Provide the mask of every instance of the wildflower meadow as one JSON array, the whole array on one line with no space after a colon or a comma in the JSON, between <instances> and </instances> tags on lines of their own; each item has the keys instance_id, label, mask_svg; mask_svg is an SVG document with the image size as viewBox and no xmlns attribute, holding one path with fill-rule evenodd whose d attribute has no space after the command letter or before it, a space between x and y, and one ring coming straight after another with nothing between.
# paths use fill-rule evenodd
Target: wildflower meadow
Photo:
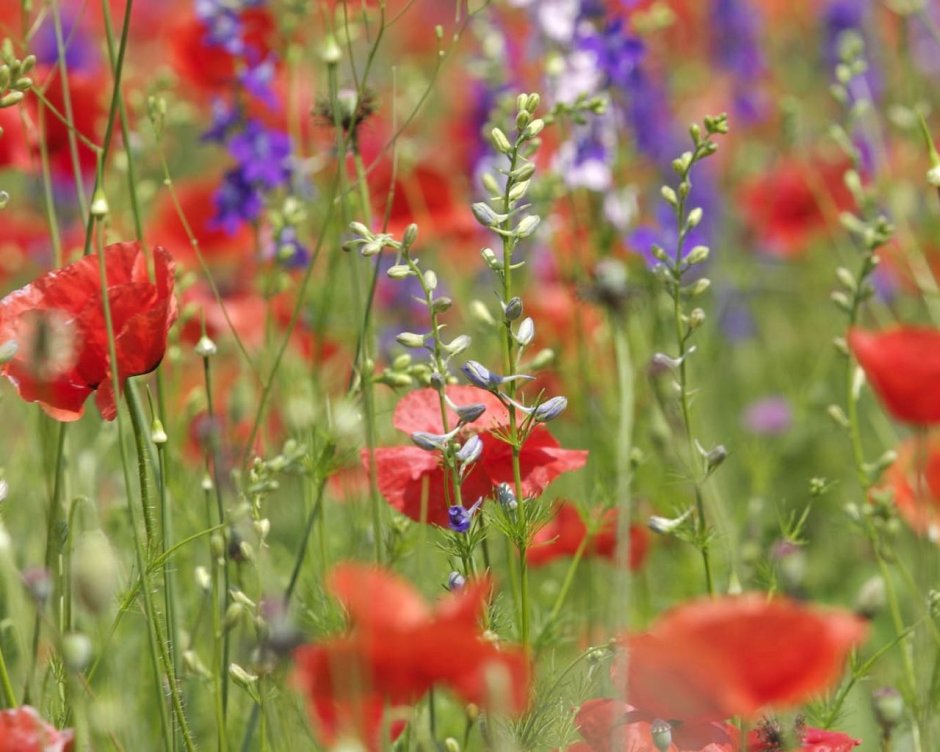
<instances>
[{"instance_id":1,"label":"wildflower meadow","mask_svg":"<svg viewBox=\"0 0 940 752\"><path fill-rule=\"evenodd\" d=\"M380 752L940 752L940 0L0 0L0 435L0 752Z\"/></svg>"}]
</instances>

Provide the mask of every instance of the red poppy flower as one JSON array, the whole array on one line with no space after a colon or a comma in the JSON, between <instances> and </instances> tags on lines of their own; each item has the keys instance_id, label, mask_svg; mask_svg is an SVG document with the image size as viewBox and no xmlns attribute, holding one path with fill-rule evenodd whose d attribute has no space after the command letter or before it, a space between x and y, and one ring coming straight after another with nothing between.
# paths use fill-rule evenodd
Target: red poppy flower
<instances>
[{"instance_id":1,"label":"red poppy flower","mask_svg":"<svg viewBox=\"0 0 940 752\"><path fill-rule=\"evenodd\" d=\"M70 142L70 132L72 128L90 141L100 144L101 124L105 117L105 103L101 93L109 90L110 82L105 86L102 79L103 73L89 73L71 70L66 77L72 108L72 119L68 125L46 108L43 116L45 124L44 144L54 171L71 179L73 174L73 167ZM36 78L46 84L45 97L59 113L65 113L65 92L58 69L54 68L37 73ZM97 164L97 157L94 151L79 140L77 144L78 163L81 171L84 176L93 174ZM26 100L38 125L38 110L44 108L37 98L30 96ZM33 150L38 153L38 134L34 135Z\"/></svg>"},{"instance_id":2,"label":"red poppy flower","mask_svg":"<svg viewBox=\"0 0 940 752\"><path fill-rule=\"evenodd\" d=\"M843 733L803 726L797 728L795 735L801 746L791 752L849 752L862 743ZM773 724L766 724L751 731L748 735L748 752L785 752L780 733Z\"/></svg>"},{"instance_id":3,"label":"red poppy flower","mask_svg":"<svg viewBox=\"0 0 940 752\"><path fill-rule=\"evenodd\" d=\"M774 256L793 259L805 252L826 226L829 218L852 205L851 195L845 187L842 177L848 166L845 162L817 160L810 163L783 161L776 163L768 172L744 185L742 200L749 224L756 235L759 246Z\"/></svg>"},{"instance_id":4,"label":"red poppy flower","mask_svg":"<svg viewBox=\"0 0 940 752\"><path fill-rule=\"evenodd\" d=\"M502 649L481 639L479 621L488 598L489 583L484 580L468 584L464 589L441 600L432 610L407 582L385 571L365 565L347 564L338 566L328 578L328 588L345 606L353 629L349 634L300 648L295 652L297 685L308 695L310 711L325 744L351 733L373 749L379 748L383 734L382 708L413 705L434 685L447 686L466 702L489 706L495 688L501 707L520 713L528 702L529 662L520 651Z\"/></svg>"},{"instance_id":5,"label":"red poppy flower","mask_svg":"<svg viewBox=\"0 0 940 752\"><path fill-rule=\"evenodd\" d=\"M182 81L204 91L219 91L229 86L236 80L238 59L221 46L212 44L208 40L209 31L204 22L194 15L184 19L169 31L168 39L171 61ZM270 11L264 8L249 8L238 13L238 20L241 25L246 48L259 60L266 58L273 47L276 31L276 23Z\"/></svg>"},{"instance_id":6,"label":"red poppy flower","mask_svg":"<svg viewBox=\"0 0 940 752\"><path fill-rule=\"evenodd\" d=\"M585 741L583 750L593 752L658 752L651 735L650 726L655 719L647 716L626 703L613 699L591 699L582 704L576 716L575 722L579 733ZM729 724L716 722L674 724L671 730L672 744L669 748L670 752L735 752L738 748L738 730ZM571 750L578 749L576 745L567 749Z\"/></svg>"},{"instance_id":7,"label":"red poppy flower","mask_svg":"<svg viewBox=\"0 0 940 752\"><path fill-rule=\"evenodd\" d=\"M614 681L628 690L631 703L655 717L693 722L722 720L737 715L752 719L765 708L795 705L830 686L840 675L847 652L864 638L865 626L859 618L846 612L825 612L785 599L768 600L763 594L694 601L672 610L648 632L628 637L629 661L616 661L613 670Z\"/></svg>"},{"instance_id":8,"label":"red poppy flower","mask_svg":"<svg viewBox=\"0 0 940 752\"><path fill-rule=\"evenodd\" d=\"M940 422L940 330L914 326L899 326L876 333L855 328L849 332L848 343L877 395L889 413L899 421L920 425L928 425Z\"/></svg>"},{"instance_id":9,"label":"red poppy flower","mask_svg":"<svg viewBox=\"0 0 940 752\"><path fill-rule=\"evenodd\" d=\"M0 301L0 342L16 341L17 353L0 371L15 385L24 401L37 402L49 416L62 421L76 421L82 414L87 397L94 391L99 411L106 420L114 419L116 412L106 326L104 318L97 256L92 255L46 274ZM117 243L104 248L110 307L116 344L118 376L122 384L127 377L154 371L164 356L168 330L178 314L173 294L174 264L167 250L157 247L152 255L156 282L149 281L147 259L137 243Z\"/></svg>"},{"instance_id":10,"label":"red poppy flower","mask_svg":"<svg viewBox=\"0 0 940 752\"><path fill-rule=\"evenodd\" d=\"M382 159L370 178L370 190L375 202L374 210L377 217L385 217L388 192L393 190L391 209L389 215L388 232L400 237L409 224L418 223L423 242L435 242L445 240L462 248L469 248L479 235L479 228L467 206L461 187L455 184L454 173L444 170L438 165L418 164L408 172L397 172L394 185L392 181L392 166L390 160Z\"/></svg>"},{"instance_id":11,"label":"red poppy flower","mask_svg":"<svg viewBox=\"0 0 940 752\"><path fill-rule=\"evenodd\" d=\"M245 224L232 236L214 222L216 215L215 193L221 183L221 176L178 183L175 190L182 212L199 244L199 250L220 286L229 287L233 278L249 276L252 270L252 258L255 246L251 229ZM174 249L174 257L180 266L189 271L201 271L200 264L169 191L164 191L157 202L147 229L147 237L156 244Z\"/></svg>"},{"instance_id":12,"label":"red poppy flower","mask_svg":"<svg viewBox=\"0 0 940 752\"><path fill-rule=\"evenodd\" d=\"M547 564L558 558L575 555L587 534L587 528L577 508L573 503L565 501L558 505L554 518L538 531L526 553L527 562L534 567ZM592 537L585 549L585 554L613 560L616 552L617 520L616 510L610 509L604 515L603 525ZM632 525L630 531L630 568L635 571L642 565L648 550L649 536L644 526Z\"/></svg>"},{"instance_id":13,"label":"red poppy flower","mask_svg":"<svg viewBox=\"0 0 940 752\"><path fill-rule=\"evenodd\" d=\"M23 170L28 170L31 166L29 142L27 136L27 131L22 119L22 115L16 107L0 109L0 128L4 134L0 140L0 166Z\"/></svg>"},{"instance_id":14,"label":"red poppy flower","mask_svg":"<svg viewBox=\"0 0 940 752\"><path fill-rule=\"evenodd\" d=\"M426 451L414 446L379 448L375 450L379 490L391 506L412 519L447 527L451 493L438 453ZM500 401L490 393L471 386L448 386L447 395L457 405L483 403L487 409L483 416L462 428L462 436L478 433L483 442L483 454L463 480L460 494L468 506L479 498L490 495L497 484L513 481L511 448L493 435L493 431L508 425L508 413ZM537 426L527 439L520 454L523 493L527 496L538 496L560 474L584 466L587 456L587 451L562 449L544 426ZM409 435L421 431L439 434L444 432L438 394L434 389L427 388L410 392L396 405L392 425ZM457 415L448 408L450 429L457 425ZM364 465L368 466L368 450L362 450L361 457ZM421 508L426 493L427 509Z\"/></svg>"},{"instance_id":15,"label":"red poppy flower","mask_svg":"<svg viewBox=\"0 0 940 752\"><path fill-rule=\"evenodd\" d=\"M60 731L45 722L34 708L27 706L0 711L0 752L70 752L73 748L73 732L69 730Z\"/></svg>"},{"instance_id":16,"label":"red poppy flower","mask_svg":"<svg viewBox=\"0 0 940 752\"><path fill-rule=\"evenodd\" d=\"M932 435L923 447L918 447L918 439L909 439L898 448L898 459L885 471L884 486L891 489L899 513L917 534L928 535L933 541L940 541L940 436Z\"/></svg>"}]
</instances>

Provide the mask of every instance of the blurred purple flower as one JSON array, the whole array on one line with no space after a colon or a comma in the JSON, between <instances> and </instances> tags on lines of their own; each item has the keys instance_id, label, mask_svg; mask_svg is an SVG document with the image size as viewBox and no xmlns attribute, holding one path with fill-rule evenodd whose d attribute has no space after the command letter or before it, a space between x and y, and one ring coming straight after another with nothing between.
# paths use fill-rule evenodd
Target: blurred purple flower
<instances>
[{"instance_id":1,"label":"blurred purple flower","mask_svg":"<svg viewBox=\"0 0 940 752\"><path fill-rule=\"evenodd\" d=\"M100 64L99 44L90 30L79 25L75 13L63 9L61 16L61 27L62 37L65 42L65 62L68 70L72 72L91 72ZM53 18L49 15L38 27L29 44L30 52L35 55L38 63L44 65L53 65L57 63L59 55Z\"/></svg>"},{"instance_id":2,"label":"blurred purple flower","mask_svg":"<svg viewBox=\"0 0 940 752\"><path fill-rule=\"evenodd\" d=\"M793 420L792 409L790 403L784 396L774 395L757 400L746 408L742 417L742 424L744 428L752 433L763 435L781 435L790 430Z\"/></svg>"},{"instance_id":3,"label":"blurred purple flower","mask_svg":"<svg viewBox=\"0 0 940 752\"><path fill-rule=\"evenodd\" d=\"M238 163L245 182L268 189L274 189L288 182L290 175L288 164L292 144L288 135L279 131L267 128L258 121L248 120L243 129L229 140L228 150Z\"/></svg>"},{"instance_id":4,"label":"blurred purple flower","mask_svg":"<svg viewBox=\"0 0 940 752\"><path fill-rule=\"evenodd\" d=\"M260 216L263 206L260 194L255 186L245 180L242 170L234 169L226 173L220 186L215 195L216 215L211 224L215 227L220 227L231 236L235 234L242 223L254 221Z\"/></svg>"}]
</instances>

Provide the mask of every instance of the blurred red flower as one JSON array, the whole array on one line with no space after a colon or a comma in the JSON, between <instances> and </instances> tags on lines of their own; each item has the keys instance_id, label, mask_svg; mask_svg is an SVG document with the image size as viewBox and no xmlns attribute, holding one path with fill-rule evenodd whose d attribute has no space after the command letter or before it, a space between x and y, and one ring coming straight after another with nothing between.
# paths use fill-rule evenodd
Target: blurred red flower
<instances>
[{"instance_id":1,"label":"blurred red flower","mask_svg":"<svg viewBox=\"0 0 940 752\"><path fill-rule=\"evenodd\" d=\"M577 507L568 500L557 505L555 516L537 532L526 552L527 562L532 566L541 566L562 557L575 555L587 535L587 528ZM604 513L602 526L590 539L585 548L584 556L596 556L613 561L616 551L617 517L616 510L611 509ZM637 570L645 560L649 544L649 535L645 527L633 524L630 529L630 569Z\"/></svg>"},{"instance_id":2,"label":"blurred red flower","mask_svg":"<svg viewBox=\"0 0 940 752\"><path fill-rule=\"evenodd\" d=\"M45 722L34 708L27 706L0 711L0 752L70 752L73 748L73 732L69 730L60 731Z\"/></svg>"},{"instance_id":3,"label":"blurred red flower","mask_svg":"<svg viewBox=\"0 0 940 752\"><path fill-rule=\"evenodd\" d=\"M416 521L424 521L444 527L448 526L449 486L438 453L426 451L415 446L381 447L375 450L379 490L391 506ZM482 455L463 480L461 494L467 506L492 493L497 483L513 483L511 447L497 438L493 432L508 425L508 411L493 394L471 386L448 386L446 393L457 406L480 402L488 408L482 416L462 429L462 438L477 432L484 443ZM539 495L560 474L583 467L587 458L587 451L563 449L544 426L538 425L530 434L522 449L520 457L523 493L527 496ZM396 405L392 424L399 430L409 434L420 431L440 434L444 432L438 394L434 389L426 388L410 392ZM457 425L457 415L448 408L450 429ZM363 465L368 466L368 450L362 450L361 457ZM422 499L426 492L427 510L422 510Z\"/></svg>"},{"instance_id":4,"label":"blurred red flower","mask_svg":"<svg viewBox=\"0 0 940 752\"><path fill-rule=\"evenodd\" d=\"M46 274L0 301L0 342L16 342L16 354L0 371L14 384L23 400L39 403L46 413L60 421L75 421L82 415L86 398L94 391L99 412L107 420L113 419L117 411L103 308L97 255L93 255ZM121 384L127 377L154 371L164 356L168 331L178 313L173 291L174 262L166 250L159 247L153 251L155 282L149 280L147 259L137 243L117 243L104 248L110 306Z\"/></svg>"},{"instance_id":5,"label":"blurred red flower","mask_svg":"<svg viewBox=\"0 0 940 752\"><path fill-rule=\"evenodd\" d=\"M855 327L849 332L848 343L877 395L891 415L899 421L919 425L928 425L940 422L940 330L902 325L879 332L869 332Z\"/></svg>"},{"instance_id":6,"label":"blurred red flower","mask_svg":"<svg viewBox=\"0 0 940 752\"><path fill-rule=\"evenodd\" d=\"M799 748L794 748L791 752L849 752L861 743L845 734L840 732L829 731L806 726L798 726L795 734L800 744ZM785 752L784 741L773 723L768 723L751 731L748 735L748 752Z\"/></svg>"},{"instance_id":7,"label":"blurred red flower","mask_svg":"<svg viewBox=\"0 0 940 752\"><path fill-rule=\"evenodd\" d=\"M767 172L743 185L742 200L746 217L760 248L775 256L794 259L804 253L827 225L829 218L852 205L852 199L841 177L849 166L846 162L817 159L811 162L779 161Z\"/></svg>"},{"instance_id":8,"label":"blurred red flower","mask_svg":"<svg viewBox=\"0 0 940 752\"><path fill-rule=\"evenodd\" d=\"M694 723L723 720L736 715L751 719L767 708L794 705L827 688L840 676L847 652L865 637L865 624L849 612L817 610L783 598L769 600L762 593L742 596L700 600L681 605L661 618L650 631L625 638L629 659L616 661L611 672L616 685L628 691L631 704L655 717Z\"/></svg>"},{"instance_id":9,"label":"blurred red flower","mask_svg":"<svg viewBox=\"0 0 940 752\"><path fill-rule=\"evenodd\" d=\"M922 446L918 446L918 439L914 438L904 442L897 450L898 457L886 471L884 477L884 486L891 490L899 513L916 533L929 536L932 540L940 542L940 436L932 435Z\"/></svg>"},{"instance_id":10,"label":"blurred red flower","mask_svg":"<svg viewBox=\"0 0 940 752\"><path fill-rule=\"evenodd\" d=\"M579 733L585 741L568 747L568 751L589 752L658 752L651 735L650 726L655 719L639 712L627 703L613 699L591 699L582 704L576 716L575 723ZM675 724L671 730L672 745L669 752L735 752L738 748L738 730L729 724L716 722Z\"/></svg>"},{"instance_id":11,"label":"blurred red flower","mask_svg":"<svg viewBox=\"0 0 940 752\"><path fill-rule=\"evenodd\" d=\"M66 78L73 116L69 124L64 122L32 94L26 98L37 128L40 109L44 110L43 116L45 125L44 137L37 133L32 134L32 150L38 154L41 137L48 154L52 168L59 175L69 179L73 179L73 166L70 142L70 128L93 143L100 144L101 125L106 113L103 92L110 91L110 80L105 72L89 73L78 71L70 71ZM61 76L56 68L48 68L37 72L36 77L45 87L45 97L60 114L66 112L65 91ZM78 165L83 176L93 175L97 164L97 157L94 151L78 138L77 143ZM39 165L38 159L33 163Z\"/></svg>"},{"instance_id":12,"label":"blurred red flower","mask_svg":"<svg viewBox=\"0 0 940 752\"><path fill-rule=\"evenodd\" d=\"M347 611L352 629L348 634L299 648L295 653L297 685L307 694L311 714L323 741L328 745L345 735L353 734L371 749L379 749L383 737L382 708L407 706L417 702L433 685L445 685L466 702L486 706L496 705L517 714L527 706L529 689L529 661L520 650L501 649L481 637L480 621L491 589L487 579L469 583L459 592L444 597L433 610L407 582L388 572L371 566L350 563L337 566L328 579L328 589L339 599ZM393 738L401 728L391 728Z\"/></svg>"},{"instance_id":13,"label":"blurred red flower","mask_svg":"<svg viewBox=\"0 0 940 752\"><path fill-rule=\"evenodd\" d=\"M182 20L168 31L168 41L171 62L183 82L205 92L222 91L236 81L238 70L238 59L219 44L212 44L209 39L209 30L206 24L196 16L192 15ZM270 11L263 7L243 9L237 16L243 30L243 38L246 49L256 60L264 60L272 49L277 29L275 20Z\"/></svg>"}]
</instances>

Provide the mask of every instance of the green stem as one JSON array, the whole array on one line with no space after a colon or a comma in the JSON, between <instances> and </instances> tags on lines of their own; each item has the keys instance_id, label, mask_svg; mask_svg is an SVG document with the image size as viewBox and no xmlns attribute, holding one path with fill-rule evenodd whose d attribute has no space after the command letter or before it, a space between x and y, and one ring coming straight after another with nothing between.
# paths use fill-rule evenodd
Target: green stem
<instances>
[{"instance_id":1,"label":"green stem","mask_svg":"<svg viewBox=\"0 0 940 752\"><path fill-rule=\"evenodd\" d=\"M2 685L2 689L4 701L6 708L14 708L18 706L15 693L11 682L5 658L2 649L2 645L0 645L0 685Z\"/></svg>"},{"instance_id":2,"label":"green stem","mask_svg":"<svg viewBox=\"0 0 940 752\"><path fill-rule=\"evenodd\" d=\"M217 694L221 701L222 718L218 731L220 750L228 750L225 742L228 699L228 664L230 652L229 629L220 629L220 624L214 624L215 628L214 640L222 642L216 652L217 664L216 668ZM217 559L213 555L213 579L214 617L219 619L227 610L230 600L230 583L229 556L227 551L223 551L221 568L224 582L224 591L219 594L217 581L219 565ZM215 441L210 441L207 458L211 467L212 479L218 524L223 528L223 541L228 545L229 537L226 527L227 523L220 482L218 453ZM210 424L216 426L211 373L210 357L203 357L204 382L207 401L207 412Z\"/></svg>"},{"instance_id":3,"label":"green stem","mask_svg":"<svg viewBox=\"0 0 940 752\"><path fill-rule=\"evenodd\" d=\"M150 657L156 685L162 688L161 663L164 672L169 676L169 662L166 657L162 638L159 631L149 579L146 557L139 537L134 504L128 499L127 506L131 535L134 542L136 560L141 579L141 586L150 650ZM113 393L116 404L121 392L121 383L112 316L111 315L102 231L99 236L98 260L102 305L107 335ZM126 448L123 422L118 403L116 405L117 413L118 439L125 487L129 495L132 486ZM172 750L172 729L160 689L158 704L165 749Z\"/></svg>"}]
</instances>

